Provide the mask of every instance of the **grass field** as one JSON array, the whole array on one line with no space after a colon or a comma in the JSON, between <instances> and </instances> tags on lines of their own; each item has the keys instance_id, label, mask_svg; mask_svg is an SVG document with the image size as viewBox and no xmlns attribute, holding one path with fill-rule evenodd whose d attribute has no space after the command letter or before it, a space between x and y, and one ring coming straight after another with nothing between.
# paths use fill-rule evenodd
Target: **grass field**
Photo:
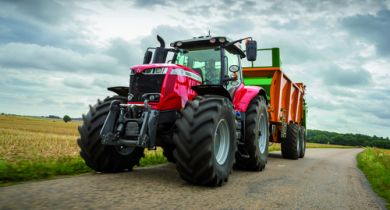
<instances>
[{"instance_id":1,"label":"grass field","mask_svg":"<svg viewBox=\"0 0 390 210\"><path fill-rule=\"evenodd\" d=\"M371 185L373 189L377 194L386 199L387 203L387 209L390 209L390 150L373 148L366 148L363 152L359 154L357 158L358 162L358 167L363 171Z\"/></svg>"},{"instance_id":2,"label":"grass field","mask_svg":"<svg viewBox=\"0 0 390 210\"><path fill-rule=\"evenodd\" d=\"M76 142L78 135L77 127L81 122L70 122L66 123L61 120L0 115L0 185L21 181L31 180L51 177L55 175L62 175L77 174L92 171L85 164L79 155L79 149ZM144 158L141 159L140 166L152 165L166 162L161 149L154 151L147 151Z\"/></svg>"},{"instance_id":3,"label":"grass field","mask_svg":"<svg viewBox=\"0 0 390 210\"><path fill-rule=\"evenodd\" d=\"M66 123L62 120L14 116L0 115L0 185L8 184L14 182L24 181L51 177L57 175L66 175L83 173L91 171L85 164L79 155L79 149L76 142L78 135L77 126L82 122L74 121ZM145 157L140 160L140 167L144 166L165 163L166 159L162 154L162 149L154 151L145 151ZM345 146L331 145L325 145L308 143L306 147L313 148L323 147L330 148L349 148ZM280 144L272 144L268 150L275 151L280 150Z\"/></svg>"},{"instance_id":4,"label":"grass field","mask_svg":"<svg viewBox=\"0 0 390 210\"><path fill-rule=\"evenodd\" d=\"M306 145L307 148L340 148L340 149L355 148L352 146L334 145L328 144L309 143L308 143ZM269 151L280 151L281 149L281 145L277 143L272 144L272 142L269 147Z\"/></svg>"}]
</instances>

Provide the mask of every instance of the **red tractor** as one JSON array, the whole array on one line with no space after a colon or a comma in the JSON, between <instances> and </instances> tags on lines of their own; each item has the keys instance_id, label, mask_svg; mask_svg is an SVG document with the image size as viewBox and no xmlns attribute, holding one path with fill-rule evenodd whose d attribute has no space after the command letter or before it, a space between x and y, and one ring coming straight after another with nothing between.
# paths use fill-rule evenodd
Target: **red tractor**
<instances>
[{"instance_id":1,"label":"red tractor","mask_svg":"<svg viewBox=\"0 0 390 210\"><path fill-rule=\"evenodd\" d=\"M157 35L161 47L149 48L145 53L144 64L131 67L130 74L130 83L128 87L111 87L107 89L118 94L96 103L83 118L83 125L79 128L80 136L78 143L81 149L80 154L88 166L97 171L104 172L118 172L132 169L144 154L144 148L154 149L158 146L162 147L165 155L170 162L174 162L181 177L188 182L199 185L219 186L226 182L233 167L246 170L261 171L266 166L268 153L269 127L266 91L260 87L243 85L241 59L247 57L248 62L256 60L256 42L249 38L232 41L224 37L214 37L208 36L172 42L170 48L165 48L164 40ZM239 43L245 40L246 53L240 48Z\"/></svg>"}]
</instances>

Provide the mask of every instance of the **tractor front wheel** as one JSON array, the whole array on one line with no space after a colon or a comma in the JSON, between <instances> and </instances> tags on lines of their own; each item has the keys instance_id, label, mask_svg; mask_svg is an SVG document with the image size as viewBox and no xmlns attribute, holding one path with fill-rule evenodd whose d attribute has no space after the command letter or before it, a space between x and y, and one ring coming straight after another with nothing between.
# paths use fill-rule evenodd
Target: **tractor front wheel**
<instances>
[{"instance_id":1,"label":"tractor front wheel","mask_svg":"<svg viewBox=\"0 0 390 210\"><path fill-rule=\"evenodd\" d=\"M119 172L132 169L134 165L139 164L139 160L144 154L144 149L136 147L114 146L107 146L102 144L101 141L100 131L108 114L110 105L113 100L119 100L125 104L127 98L118 96L113 97L109 97L102 101L98 100L98 103L91 107L87 115L83 116L83 124L79 128L80 137L78 138L77 142L81 150L80 155L88 166L96 171L103 172Z\"/></svg>"},{"instance_id":2,"label":"tractor front wheel","mask_svg":"<svg viewBox=\"0 0 390 210\"><path fill-rule=\"evenodd\" d=\"M236 142L235 133L236 129L235 118L235 114L232 103L226 98L219 96L205 96L201 97L197 96L193 101L188 102L181 114L181 118L176 121L176 130L173 137L175 145L174 155L176 162L178 172L183 179L191 183L199 185L220 186L227 181L231 171L234 160L234 156L236 149Z\"/></svg>"}]
</instances>

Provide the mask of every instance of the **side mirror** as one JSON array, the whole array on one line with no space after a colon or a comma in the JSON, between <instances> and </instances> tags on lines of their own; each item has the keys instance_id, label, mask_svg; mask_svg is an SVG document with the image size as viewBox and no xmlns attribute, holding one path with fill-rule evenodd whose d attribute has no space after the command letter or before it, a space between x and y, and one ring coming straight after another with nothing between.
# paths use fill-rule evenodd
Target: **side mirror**
<instances>
[{"instance_id":1,"label":"side mirror","mask_svg":"<svg viewBox=\"0 0 390 210\"><path fill-rule=\"evenodd\" d=\"M234 73L239 71L239 66L237 65L232 65L229 67L229 71Z\"/></svg>"},{"instance_id":2,"label":"side mirror","mask_svg":"<svg viewBox=\"0 0 390 210\"><path fill-rule=\"evenodd\" d=\"M152 54L154 54L150 51L148 49L145 53L144 57L143 64L149 64L151 62Z\"/></svg>"},{"instance_id":3,"label":"side mirror","mask_svg":"<svg viewBox=\"0 0 390 210\"><path fill-rule=\"evenodd\" d=\"M246 42L246 56L248 61L256 61L257 53L257 42L253 40Z\"/></svg>"}]
</instances>

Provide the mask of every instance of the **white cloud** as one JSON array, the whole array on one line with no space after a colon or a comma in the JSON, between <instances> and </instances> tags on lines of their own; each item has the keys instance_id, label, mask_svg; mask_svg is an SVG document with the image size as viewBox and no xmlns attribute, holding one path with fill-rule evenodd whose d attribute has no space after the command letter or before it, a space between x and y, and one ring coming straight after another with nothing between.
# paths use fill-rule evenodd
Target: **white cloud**
<instances>
[{"instance_id":1,"label":"white cloud","mask_svg":"<svg viewBox=\"0 0 390 210\"><path fill-rule=\"evenodd\" d=\"M117 73L121 71L117 67L119 62L114 58L103 54L93 53L86 53L86 54L74 51L74 50L58 48L50 46L43 46L34 44L12 43L0 45L0 62L3 67L8 68L22 69L25 68L33 68L41 70L56 71L83 72L104 72L111 71Z\"/></svg>"}]
</instances>

